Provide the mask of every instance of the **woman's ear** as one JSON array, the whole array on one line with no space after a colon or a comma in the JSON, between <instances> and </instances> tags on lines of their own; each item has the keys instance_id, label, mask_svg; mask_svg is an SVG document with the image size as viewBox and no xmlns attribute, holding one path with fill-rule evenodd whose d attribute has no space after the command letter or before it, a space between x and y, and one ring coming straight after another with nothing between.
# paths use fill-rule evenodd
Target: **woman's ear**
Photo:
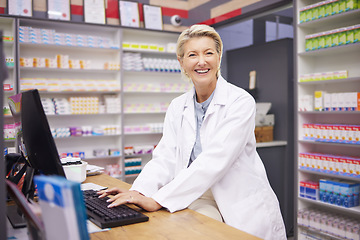
<instances>
[{"instance_id":1,"label":"woman's ear","mask_svg":"<svg viewBox=\"0 0 360 240\"><path fill-rule=\"evenodd\" d=\"M183 62L182 58L178 57L177 58L177 59L182 69L183 69Z\"/></svg>"}]
</instances>

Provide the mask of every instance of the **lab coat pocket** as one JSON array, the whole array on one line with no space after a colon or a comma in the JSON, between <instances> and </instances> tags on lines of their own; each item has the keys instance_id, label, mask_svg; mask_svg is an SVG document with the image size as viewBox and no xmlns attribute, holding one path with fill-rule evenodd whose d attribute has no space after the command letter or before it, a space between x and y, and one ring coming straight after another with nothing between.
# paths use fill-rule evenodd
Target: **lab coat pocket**
<instances>
[{"instance_id":1,"label":"lab coat pocket","mask_svg":"<svg viewBox=\"0 0 360 240\"><path fill-rule=\"evenodd\" d=\"M275 201L269 192L265 190L261 191L258 191L249 195L243 199L233 204L233 209L237 216L236 218L237 222L236 225L242 230L266 240L271 239L278 240L283 239L283 227L282 218L278 210L277 201Z\"/></svg>"}]
</instances>

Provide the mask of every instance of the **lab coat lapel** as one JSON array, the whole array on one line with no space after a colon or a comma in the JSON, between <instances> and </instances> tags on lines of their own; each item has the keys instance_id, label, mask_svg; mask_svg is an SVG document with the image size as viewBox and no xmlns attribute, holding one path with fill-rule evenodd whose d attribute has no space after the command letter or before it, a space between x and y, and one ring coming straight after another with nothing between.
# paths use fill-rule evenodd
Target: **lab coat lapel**
<instances>
[{"instance_id":1,"label":"lab coat lapel","mask_svg":"<svg viewBox=\"0 0 360 240\"><path fill-rule=\"evenodd\" d=\"M183 124L188 124L195 133L196 129L195 120L194 109L194 105L193 98L194 90L192 90L190 95L189 93L188 95L185 104L183 113L183 117L184 121ZM185 125L183 125L183 127L184 129Z\"/></svg>"},{"instance_id":2,"label":"lab coat lapel","mask_svg":"<svg viewBox=\"0 0 360 240\"><path fill-rule=\"evenodd\" d=\"M182 168L186 168L188 164L190 157L192 149L195 143L196 133L196 127L194 111L194 104L193 100L194 90L192 90L188 95L185 103L184 108L182 115L182 121L180 135L179 133L180 139L180 145L182 145L181 149L182 155L181 153Z\"/></svg>"},{"instance_id":3,"label":"lab coat lapel","mask_svg":"<svg viewBox=\"0 0 360 240\"><path fill-rule=\"evenodd\" d=\"M213 98L213 99L210 104L205 116L204 123L209 115L213 114L218 107L221 107L217 105L225 105L227 97L226 94L226 80L224 80L220 75L217 81L217 84Z\"/></svg>"}]
</instances>

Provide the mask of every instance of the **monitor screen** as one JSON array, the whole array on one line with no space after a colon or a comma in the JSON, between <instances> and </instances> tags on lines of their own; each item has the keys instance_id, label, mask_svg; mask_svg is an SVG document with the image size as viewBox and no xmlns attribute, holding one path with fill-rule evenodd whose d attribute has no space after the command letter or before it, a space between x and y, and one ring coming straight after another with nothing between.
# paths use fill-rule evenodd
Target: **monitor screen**
<instances>
[{"instance_id":1,"label":"monitor screen","mask_svg":"<svg viewBox=\"0 0 360 240\"><path fill-rule=\"evenodd\" d=\"M47 118L43 109L40 96L38 90L35 89L20 93L9 97L9 104L15 123L17 134L17 142L21 152L30 167L34 168L37 173L48 175L56 175L65 176L65 175L53 137L51 133Z\"/></svg>"}]
</instances>

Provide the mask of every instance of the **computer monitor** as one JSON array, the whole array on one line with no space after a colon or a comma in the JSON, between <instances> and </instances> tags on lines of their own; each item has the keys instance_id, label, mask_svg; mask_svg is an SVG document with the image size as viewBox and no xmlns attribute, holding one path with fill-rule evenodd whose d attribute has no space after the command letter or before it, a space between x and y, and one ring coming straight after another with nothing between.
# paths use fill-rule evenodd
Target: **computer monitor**
<instances>
[{"instance_id":1,"label":"computer monitor","mask_svg":"<svg viewBox=\"0 0 360 240\"><path fill-rule=\"evenodd\" d=\"M23 92L9 97L9 105L16 126L17 142L22 158L21 162L25 162L24 168L26 168L26 172L22 189L23 194L28 198L33 198L35 189L33 181L33 176L38 174L51 175L59 175L65 177L65 175L53 137L51 133L48 121L43 108L38 90L35 89ZM24 227L24 222L16 226L12 223L14 227ZM20 170L19 172L25 172ZM9 219L11 220L8 214Z\"/></svg>"},{"instance_id":2,"label":"computer monitor","mask_svg":"<svg viewBox=\"0 0 360 240\"><path fill-rule=\"evenodd\" d=\"M17 129L17 138L20 149L27 163L41 174L50 175L60 175L65 177L65 175L53 137L51 133L47 118L43 109L40 96L38 91L36 88L35 90L31 90L9 97L9 104Z\"/></svg>"}]
</instances>

